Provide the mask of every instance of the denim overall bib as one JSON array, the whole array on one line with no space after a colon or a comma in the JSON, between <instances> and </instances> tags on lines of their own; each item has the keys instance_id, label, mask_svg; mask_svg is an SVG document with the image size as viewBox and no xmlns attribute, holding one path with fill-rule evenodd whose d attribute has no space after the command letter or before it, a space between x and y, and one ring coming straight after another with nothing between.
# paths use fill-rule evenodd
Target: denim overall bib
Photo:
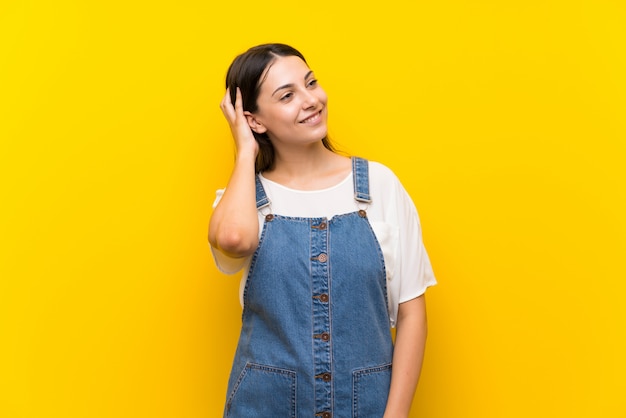
<instances>
[{"instance_id":1,"label":"denim overall bib","mask_svg":"<svg viewBox=\"0 0 626 418\"><path fill-rule=\"evenodd\" d=\"M387 306L386 276L383 255L367 217L366 211L362 209L351 213L338 215L330 219L290 217L270 213L266 216L258 247L252 258L245 289L241 333L229 381L224 416L239 418L333 418L379 418L383 415L390 386L392 354L393 350ZM371 202L369 192L368 163L365 159L352 158L355 200L363 205ZM268 207L270 202L258 177L256 181L257 209Z\"/></svg>"}]
</instances>

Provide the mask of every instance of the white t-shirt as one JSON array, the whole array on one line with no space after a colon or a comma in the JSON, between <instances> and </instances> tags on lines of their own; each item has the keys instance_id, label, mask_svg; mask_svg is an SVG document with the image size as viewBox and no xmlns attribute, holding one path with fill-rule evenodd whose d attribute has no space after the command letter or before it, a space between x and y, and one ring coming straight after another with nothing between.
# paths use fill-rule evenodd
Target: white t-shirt
<instances>
[{"instance_id":1,"label":"white t-shirt","mask_svg":"<svg viewBox=\"0 0 626 418\"><path fill-rule=\"evenodd\" d=\"M430 261L422 241L421 227L415 206L401 183L392 171L381 163L369 162L369 182L371 203L360 203L355 200L351 173L337 185L326 189L311 191L294 190L259 176L271 205L259 211L259 236L260 236L266 214L271 213L287 216L312 218L325 217L329 219L336 215L353 212L360 209L365 209L370 223L383 253L387 278L388 304L391 326L395 326L399 304L422 295L427 287L437 284ZM212 248L216 264L221 271L227 274L232 274L244 269L240 289L240 301L243 306L243 294L251 258L232 258ZM214 208L223 194L224 189L219 189L214 204Z\"/></svg>"}]
</instances>

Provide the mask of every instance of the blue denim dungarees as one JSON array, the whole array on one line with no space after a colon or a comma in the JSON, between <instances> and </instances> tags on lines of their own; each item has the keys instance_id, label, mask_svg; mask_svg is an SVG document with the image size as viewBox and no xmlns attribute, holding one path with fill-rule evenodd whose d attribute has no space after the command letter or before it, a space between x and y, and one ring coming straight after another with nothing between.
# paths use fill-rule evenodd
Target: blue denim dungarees
<instances>
[{"instance_id":1,"label":"blue denim dungarees","mask_svg":"<svg viewBox=\"0 0 626 418\"><path fill-rule=\"evenodd\" d=\"M387 304L385 267L382 252L364 210L327 218L288 217L272 213L266 216L258 247L252 258L245 289L241 333L229 381L224 416L240 418L352 417L379 418L384 414L391 378L392 344ZM370 203L368 165L365 159L352 158L355 200ZM267 207L270 203L257 176L257 209Z\"/></svg>"}]
</instances>

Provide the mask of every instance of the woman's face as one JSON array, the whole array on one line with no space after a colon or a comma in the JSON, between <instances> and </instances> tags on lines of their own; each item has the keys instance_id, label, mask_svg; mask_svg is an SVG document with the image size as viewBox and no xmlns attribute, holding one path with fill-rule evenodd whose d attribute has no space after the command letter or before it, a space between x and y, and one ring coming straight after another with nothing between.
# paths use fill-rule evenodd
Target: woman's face
<instances>
[{"instance_id":1,"label":"woman's face","mask_svg":"<svg viewBox=\"0 0 626 418\"><path fill-rule=\"evenodd\" d=\"M299 57L293 56L278 57L266 69L257 101L257 111L248 118L251 126L257 133L266 133L275 146L279 143L292 144L304 144L319 141L327 135L327 97L325 92L318 84L313 73Z\"/></svg>"}]
</instances>

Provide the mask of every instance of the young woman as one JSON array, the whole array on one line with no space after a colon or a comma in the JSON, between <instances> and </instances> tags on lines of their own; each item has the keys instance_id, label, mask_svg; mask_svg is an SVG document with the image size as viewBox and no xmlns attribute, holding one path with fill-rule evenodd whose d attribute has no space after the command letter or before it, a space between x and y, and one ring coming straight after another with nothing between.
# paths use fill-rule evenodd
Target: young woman
<instances>
[{"instance_id":1,"label":"young woman","mask_svg":"<svg viewBox=\"0 0 626 418\"><path fill-rule=\"evenodd\" d=\"M425 289L436 282L422 240L418 216L413 203L394 174L381 164L335 153L327 137L327 96L300 52L284 44L267 44L254 47L235 58L226 75L226 94L220 106L231 128L237 149L235 165L226 189L219 191L209 228L209 239L217 266L226 274L244 270L240 295L243 306L242 329L228 385L224 417L257 417L407 417L421 369L426 336ZM394 348L389 327L397 326Z\"/></svg>"}]
</instances>

